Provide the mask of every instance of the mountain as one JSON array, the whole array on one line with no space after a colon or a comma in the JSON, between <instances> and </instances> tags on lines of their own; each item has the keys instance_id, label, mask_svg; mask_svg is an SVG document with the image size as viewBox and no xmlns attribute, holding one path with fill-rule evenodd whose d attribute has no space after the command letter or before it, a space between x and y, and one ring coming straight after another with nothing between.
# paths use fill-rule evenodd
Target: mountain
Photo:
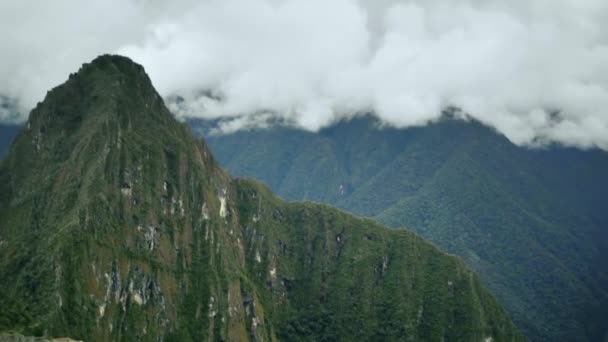
<instances>
[{"instance_id":1,"label":"mountain","mask_svg":"<svg viewBox=\"0 0 608 342\"><path fill-rule=\"evenodd\" d=\"M51 90L32 112L24 130L20 133L0 167L0 332L48 337L67 336L78 340L351 341L379 340L472 341L506 341L523 339L504 311L460 259L445 254L410 231L396 231L321 204L284 202L258 182L231 178L218 165L203 141L195 139L186 125L176 121L154 89L143 68L124 57L104 55L83 66L63 84Z\"/></svg>"},{"instance_id":2,"label":"mountain","mask_svg":"<svg viewBox=\"0 0 608 342\"><path fill-rule=\"evenodd\" d=\"M288 127L249 130L208 137L207 142L218 159L233 175L259 178L281 196L291 200L307 199L331 204L394 227L409 227L444 250L460 256L474 269L528 337L534 341L604 341L608 336L608 213L605 202L608 191L608 153L597 150L582 150L554 146L543 149L529 149L516 146L495 131L475 121L465 122L446 115L442 120L424 127L401 129L383 127L370 116L340 122L315 134ZM194 120L190 123L198 133L213 130L218 122Z\"/></svg>"},{"instance_id":3,"label":"mountain","mask_svg":"<svg viewBox=\"0 0 608 342\"><path fill-rule=\"evenodd\" d=\"M0 121L0 161L4 158L13 140L18 132L21 128L16 122L20 116L16 100L12 99L0 94L0 118L3 118Z\"/></svg>"},{"instance_id":4,"label":"mountain","mask_svg":"<svg viewBox=\"0 0 608 342\"><path fill-rule=\"evenodd\" d=\"M21 128L20 126L11 124L4 124L0 123L0 161L4 158L8 152L8 150L15 137Z\"/></svg>"}]
</instances>

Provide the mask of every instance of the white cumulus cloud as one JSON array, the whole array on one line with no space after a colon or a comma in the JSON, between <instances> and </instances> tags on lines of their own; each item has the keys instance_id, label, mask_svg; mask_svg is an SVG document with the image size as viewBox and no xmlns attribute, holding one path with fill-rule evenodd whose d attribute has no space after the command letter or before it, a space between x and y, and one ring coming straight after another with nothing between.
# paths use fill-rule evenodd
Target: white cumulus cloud
<instances>
[{"instance_id":1,"label":"white cumulus cloud","mask_svg":"<svg viewBox=\"0 0 608 342\"><path fill-rule=\"evenodd\" d=\"M181 95L185 100L177 114L230 120L224 126L230 131L257 124L264 125L273 117L310 130L315 130L360 113L372 112L387 124L400 127L425 124L440 117L442 109L451 106L460 108L470 116L495 128L516 143L533 145L554 142L570 145L608 149L608 17L608 2L601 0L402 0L259 0L185 0L168 2L152 0L65 0L49 1L15 0L0 2L0 47L2 54L0 65L0 94L19 101L23 108L31 108L53 86L60 83L82 63L102 53L121 53L144 65L158 90L165 96Z\"/></svg>"}]
</instances>

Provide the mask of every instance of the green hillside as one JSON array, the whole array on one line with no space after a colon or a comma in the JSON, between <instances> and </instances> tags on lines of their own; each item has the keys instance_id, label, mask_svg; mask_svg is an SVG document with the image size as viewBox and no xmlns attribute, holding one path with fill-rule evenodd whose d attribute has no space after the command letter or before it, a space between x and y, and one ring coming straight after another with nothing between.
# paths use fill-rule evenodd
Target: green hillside
<instances>
[{"instance_id":1,"label":"green hillside","mask_svg":"<svg viewBox=\"0 0 608 342\"><path fill-rule=\"evenodd\" d=\"M209 341L419 341L523 341L507 315L459 258L448 256L410 231L397 231L318 203L288 203L274 196L267 188L253 181L233 179L219 167L203 141L196 140L185 125L177 122L156 93L142 67L121 56L101 56L83 67L64 84L50 91L44 101L33 110L25 128L18 136L0 168L0 332L30 336L69 337L80 340Z\"/></svg>"},{"instance_id":2,"label":"green hillside","mask_svg":"<svg viewBox=\"0 0 608 342\"><path fill-rule=\"evenodd\" d=\"M584 151L556 146L534 150L516 146L491 129L478 123L456 120L447 115L444 119L428 126L404 129L382 127L371 117L356 118L313 133L286 127L243 131L226 135L208 137L209 146L222 164L234 175L258 178L283 197L291 200L308 199L331 204L395 227L409 227L447 251L460 256L475 270L510 313L517 325L534 341L603 341L608 334L608 270L606 263L608 252L608 215L604 198L608 192L608 153L597 150ZM200 133L208 132L215 122L193 121L191 125Z\"/></svg>"}]
</instances>

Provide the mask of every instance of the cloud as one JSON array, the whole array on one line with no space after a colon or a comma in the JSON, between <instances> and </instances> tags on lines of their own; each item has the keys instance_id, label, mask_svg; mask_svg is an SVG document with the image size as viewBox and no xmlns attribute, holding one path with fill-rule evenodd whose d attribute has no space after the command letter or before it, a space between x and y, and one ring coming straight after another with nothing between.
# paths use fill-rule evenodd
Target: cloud
<instances>
[{"instance_id":1,"label":"cloud","mask_svg":"<svg viewBox=\"0 0 608 342\"><path fill-rule=\"evenodd\" d=\"M608 150L608 28L608 2L601 0L537 0L533 1L499 0L410 1L376 0L263 0L254 2L243 0L184 0L172 2L133 0L90 1L85 4L76 0L42 2L16 1L0 3L0 42L3 58L0 68L0 94L19 99L23 107L30 107L42 98L46 90L59 83L82 63L101 53L110 52L125 54L145 66L158 90L165 96L180 95L186 100L177 109L177 115L224 119L227 132L268 123L270 116L313 131L341 119L371 111L387 124L402 127L425 124L438 118L443 108L450 106L461 108L471 116L495 128L517 144L539 145L554 142L582 147L596 146Z\"/></svg>"}]
</instances>

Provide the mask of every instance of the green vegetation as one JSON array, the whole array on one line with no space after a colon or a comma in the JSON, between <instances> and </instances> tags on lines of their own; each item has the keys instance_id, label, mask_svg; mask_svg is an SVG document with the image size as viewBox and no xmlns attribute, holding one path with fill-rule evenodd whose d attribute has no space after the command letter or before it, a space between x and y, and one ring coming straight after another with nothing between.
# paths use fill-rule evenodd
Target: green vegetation
<instances>
[{"instance_id":1,"label":"green vegetation","mask_svg":"<svg viewBox=\"0 0 608 342\"><path fill-rule=\"evenodd\" d=\"M256 341L352 341L375 340L519 341L524 340L506 314L460 259L443 253L411 232L390 230L370 220L358 218L321 204L284 202L257 182L233 179L221 170L205 145L194 138L187 127L173 119L142 68L122 56L102 56L85 65L64 84L50 91L45 100L34 109L0 168L0 332L30 336L68 336L79 340Z\"/></svg>"},{"instance_id":2,"label":"green vegetation","mask_svg":"<svg viewBox=\"0 0 608 342\"><path fill-rule=\"evenodd\" d=\"M476 122L465 122L447 117L426 127L402 129L379 127L375 120L365 117L339 123L318 133L310 133L287 127L244 131L226 135L208 137L209 146L222 164L234 175L261 179L280 195L291 200L308 199L331 204L352 212L373 218L392 227L409 227L444 250L462 257L468 266L479 273L483 281L510 313L517 325L534 341L602 341L608 332L608 273L606 267L608 248L608 213L605 209L605 197L608 192L608 154L597 150L584 151L561 147L533 150L517 147L491 129ZM196 121L189 123L201 134L215 123Z\"/></svg>"}]
</instances>

